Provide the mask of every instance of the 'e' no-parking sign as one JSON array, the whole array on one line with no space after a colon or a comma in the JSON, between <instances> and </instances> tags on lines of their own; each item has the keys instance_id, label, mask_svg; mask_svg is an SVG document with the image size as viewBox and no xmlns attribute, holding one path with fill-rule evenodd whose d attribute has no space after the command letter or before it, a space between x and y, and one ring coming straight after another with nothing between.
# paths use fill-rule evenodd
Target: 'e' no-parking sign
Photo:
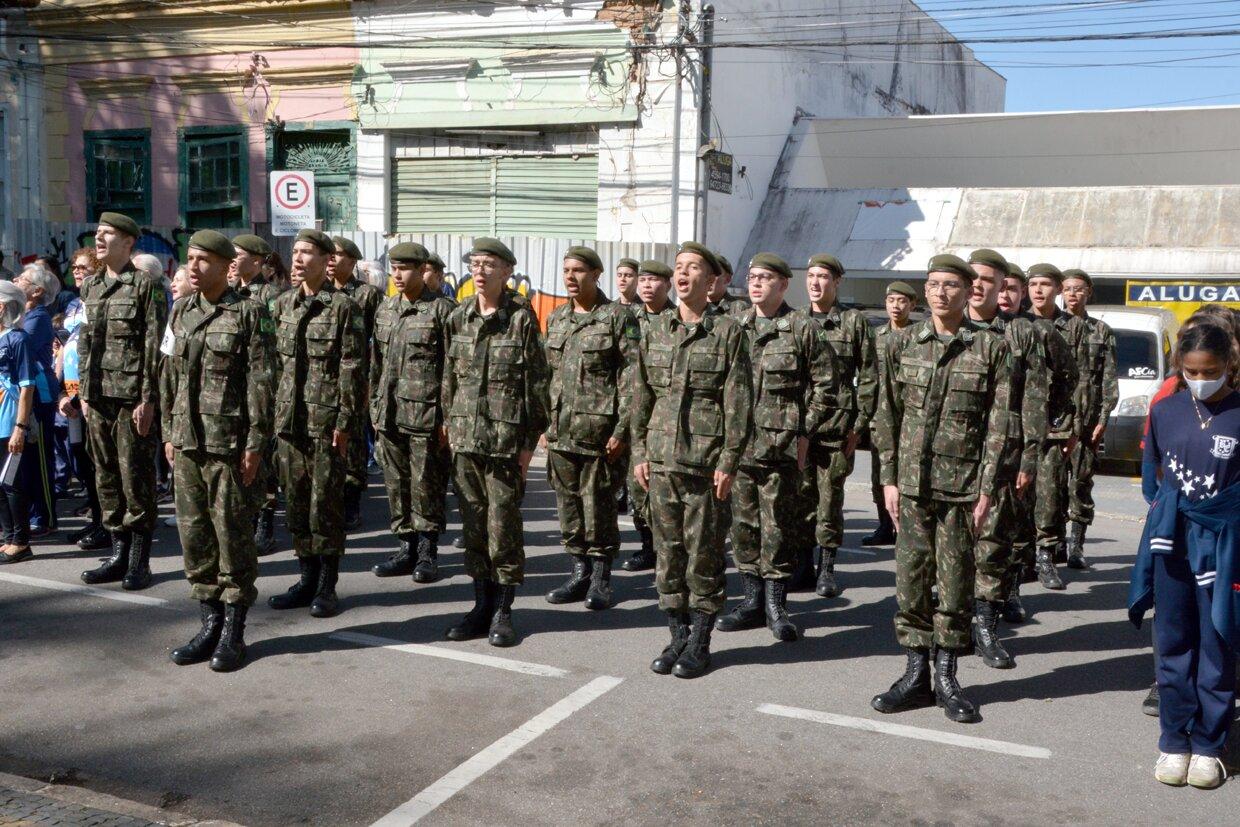
<instances>
[{"instance_id":1,"label":"'e' no-parking sign","mask_svg":"<svg viewBox=\"0 0 1240 827\"><path fill-rule=\"evenodd\" d=\"M271 199L271 220L273 236L295 236L299 230L309 227L313 229L316 218L314 176L313 172L300 171L273 171L270 177Z\"/></svg>"}]
</instances>

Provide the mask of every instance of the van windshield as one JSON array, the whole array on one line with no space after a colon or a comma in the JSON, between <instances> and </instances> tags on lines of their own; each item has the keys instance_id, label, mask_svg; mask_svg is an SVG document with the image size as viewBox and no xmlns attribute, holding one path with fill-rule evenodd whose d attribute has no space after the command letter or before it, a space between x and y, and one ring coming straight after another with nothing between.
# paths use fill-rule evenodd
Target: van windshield
<instances>
[{"instance_id":1,"label":"van windshield","mask_svg":"<svg viewBox=\"0 0 1240 827\"><path fill-rule=\"evenodd\" d=\"M1117 348L1117 379L1135 379L1148 380L1161 378L1158 365L1158 340L1155 333L1115 329Z\"/></svg>"}]
</instances>

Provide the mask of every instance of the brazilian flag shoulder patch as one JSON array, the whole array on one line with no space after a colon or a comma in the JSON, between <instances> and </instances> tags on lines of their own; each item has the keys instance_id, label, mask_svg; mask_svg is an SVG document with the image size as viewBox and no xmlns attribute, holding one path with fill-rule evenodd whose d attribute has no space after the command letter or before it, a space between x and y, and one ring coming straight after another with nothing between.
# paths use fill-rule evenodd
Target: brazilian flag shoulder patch
<instances>
[{"instance_id":1,"label":"brazilian flag shoulder patch","mask_svg":"<svg viewBox=\"0 0 1240 827\"><path fill-rule=\"evenodd\" d=\"M624 322L624 334L628 339L639 340L641 337L640 329L636 320L629 318Z\"/></svg>"},{"instance_id":2,"label":"brazilian flag shoulder patch","mask_svg":"<svg viewBox=\"0 0 1240 827\"><path fill-rule=\"evenodd\" d=\"M260 320L260 331L264 333L273 334L275 333L275 323L270 317L262 317Z\"/></svg>"}]
</instances>

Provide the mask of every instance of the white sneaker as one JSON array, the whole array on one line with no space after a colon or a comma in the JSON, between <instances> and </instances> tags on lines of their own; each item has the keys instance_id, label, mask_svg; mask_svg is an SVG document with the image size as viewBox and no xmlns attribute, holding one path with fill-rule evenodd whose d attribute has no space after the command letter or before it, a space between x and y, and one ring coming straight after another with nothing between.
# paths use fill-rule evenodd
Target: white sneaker
<instances>
[{"instance_id":1,"label":"white sneaker","mask_svg":"<svg viewBox=\"0 0 1240 827\"><path fill-rule=\"evenodd\" d=\"M1173 786L1184 786L1188 777L1191 756L1187 754L1176 754L1160 753L1155 769L1155 777L1159 782Z\"/></svg>"},{"instance_id":2,"label":"white sneaker","mask_svg":"<svg viewBox=\"0 0 1240 827\"><path fill-rule=\"evenodd\" d=\"M1217 757L1194 755L1191 760L1191 765L1187 774L1187 783L1199 789L1213 789L1219 787L1227 776L1227 771L1221 760Z\"/></svg>"}]
</instances>

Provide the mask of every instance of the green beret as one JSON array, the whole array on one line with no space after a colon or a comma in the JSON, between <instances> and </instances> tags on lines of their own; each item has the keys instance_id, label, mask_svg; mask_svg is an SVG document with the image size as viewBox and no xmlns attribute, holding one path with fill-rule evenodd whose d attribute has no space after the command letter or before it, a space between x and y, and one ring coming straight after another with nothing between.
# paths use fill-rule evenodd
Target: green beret
<instances>
[{"instance_id":1,"label":"green beret","mask_svg":"<svg viewBox=\"0 0 1240 827\"><path fill-rule=\"evenodd\" d=\"M443 272L446 270L446 266L441 257L436 253L430 253L430 254L427 260L436 270Z\"/></svg>"},{"instance_id":2,"label":"green beret","mask_svg":"<svg viewBox=\"0 0 1240 827\"><path fill-rule=\"evenodd\" d=\"M790 279L792 278L792 271L788 264L780 257L774 253L762 252L755 255L750 262L750 268L764 269L773 272Z\"/></svg>"},{"instance_id":3,"label":"green beret","mask_svg":"<svg viewBox=\"0 0 1240 827\"><path fill-rule=\"evenodd\" d=\"M626 257L619 260L619 261L616 265L616 269L627 267L637 272L640 268L640 263L635 259Z\"/></svg>"},{"instance_id":4,"label":"green beret","mask_svg":"<svg viewBox=\"0 0 1240 827\"><path fill-rule=\"evenodd\" d=\"M1063 280L1063 273L1055 265L1048 263L1038 263L1028 268L1027 273L1027 279L1031 279L1035 277L1047 277L1053 280L1058 284L1062 284Z\"/></svg>"},{"instance_id":5,"label":"green beret","mask_svg":"<svg viewBox=\"0 0 1240 827\"><path fill-rule=\"evenodd\" d=\"M1027 276L1020 266L1013 262L1008 262L1008 276L1019 279L1023 283L1027 283Z\"/></svg>"},{"instance_id":6,"label":"green beret","mask_svg":"<svg viewBox=\"0 0 1240 827\"><path fill-rule=\"evenodd\" d=\"M335 246L341 252L356 261L360 261L363 257L361 251L354 242L342 236L336 236L331 239Z\"/></svg>"},{"instance_id":7,"label":"green beret","mask_svg":"<svg viewBox=\"0 0 1240 827\"><path fill-rule=\"evenodd\" d=\"M927 273L942 272L955 274L961 276L966 282L971 284L977 276L966 261L957 256L950 254L940 254L932 258L927 265Z\"/></svg>"},{"instance_id":8,"label":"green beret","mask_svg":"<svg viewBox=\"0 0 1240 827\"><path fill-rule=\"evenodd\" d=\"M138 223L128 216L117 212L102 212L98 223L107 225L127 234L136 239L142 235Z\"/></svg>"},{"instance_id":9,"label":"green beret","mask_svg":"<svg viewBox=\"0 0 1240 827\"><path fill-rule=\"evenodd\" d=\"M515 267L516 258L509 248L498 239L489 237L479 237L474 239L471 254L486 255L492 255Z\"/></svg>"},{"instance_id":10,"label":"green beret","mask_svg":"<svg viewBox=\"0 0 1240 827\"><path fill-rule=\"evenodd\" d=\"M993 268L1002 273L1006 273L1008 269L1006 259L999 253L991 249L985 248L976 250L969 254L968 264L982 264Z\"/></svg>"},{"instance_id":11,"label":"green beret","mask_svg":"<svg viewBox=\"0 0 1240 827\"><path fill-rule=\"evenodd\" d=\"M597 252L590 248L585 246L572 246L564 253L564 259L573 259L581 262L587 265L590 269L603 271L603 263Z\"/></svg>"},{"instance_id":12,"label":"green beret","mask_svg":"<svg viewBox=\"0 0 1240 827\"><path fill-rule=\"evenodd\" d=\"M414 263L424 263L429 260L430 254L424 246L415 242L403 242L395 245L387 251L389 262Z\"/></svg>"},{"instance_id":13,"label":"green beret","mask_svg":"<svg viewBox=\"0 0 1240 827\"><path fill-rule=\"evenodd\" d=\"M705 246L694 241L686 241L681 243L680 247L677 252L677 256L683 253L692 253L698 255L703 258L716 276L720 275L725 273L717 255Z\"/></svg>"},{"instance_id":14,"label":"green beret","mask_svg":"<svg viewBox=\"0 0 1240 827\"><path fill-rule=\"evenodd\" d=\"M322 252L329 255L336 252L335 244L331 238L323 232L316 229L307 228L299 231L296 236L294 243L305 241L314 245Z\"/></svg>"},{"instance_id":15,"label":"green beret","mask_svg":"<svg viewBox=\"0 0 1240 827\"><path fill-rule=\"evenodd\" d=\"M729 275L734 275L734 269L732 264L728 258L721 254L717 253L715 255L723 272Z\"/></svg>"},{"instance_id":16,"label":"green beret","mask_svg":"<svg viewBox=\"0 0 1240 827\"><path fill-rule=\"evenodd\" d=\"M217 231L208 229L195 232L191 237L188 243L188 248L194 248L217 255L230 261L236 256L236 250L232 242L225 236Z\"/></svg>"},{"instance_id":17,"label":"green beret","mask_svg":"<svg viewBox=\"0 0 1240 827\"><path fill-rule=\"evenodd\" d=\"M896 281L888 284L885 295L896 294L904 296L915 302L917 299L917 295L913 288L907 283L903 281Z\"/></svg>"},{"instance_id":18,"label":"green beret","mask_svg":"<svg viewBox=\"0 0 1240 827\"><path fill-rule=\"evenodd\" d=\"M837 276L841 276L845 275L846 271L839 259L836 256L828 254L817 254L810 258L807 267L820 267L829 269Z\"/></svg>"},{"instance_id":19,"label":"green beret","mask_svg":"<svg viewBox=\"0 0 1240 827\"><path fill-rule=\"evenodd\" d=\"M264 257L271 254L272 250L269 244L263 239L255 235L243 234L235 237L232 241L235 248L239 249L251 254Z\"/></svg>"},{"instance_id":20,"label":"green beret","mask_svg":"<svg viewBox=\"0 0 1240 827\"><path fill-rule=\"evenodd\" d=\"M640 275L648 274L668 279L672 278L672 269L662 261L655 260L651 259L642 261L637 269Z\"/></svg>"},{"instance_id":21,"label":"green beret","mask_svg":"<svg viewBox=\"0 0 1240 827\"><path fill-rule=\"evenodd\" d=\"M1071 279L1078 279L1084 281L1092 291L1093 285L1091 276L1084 271L1078 268L1070 268L1062 272L1062 277L1064 281Z\"/></svg>"}]
</instances>

